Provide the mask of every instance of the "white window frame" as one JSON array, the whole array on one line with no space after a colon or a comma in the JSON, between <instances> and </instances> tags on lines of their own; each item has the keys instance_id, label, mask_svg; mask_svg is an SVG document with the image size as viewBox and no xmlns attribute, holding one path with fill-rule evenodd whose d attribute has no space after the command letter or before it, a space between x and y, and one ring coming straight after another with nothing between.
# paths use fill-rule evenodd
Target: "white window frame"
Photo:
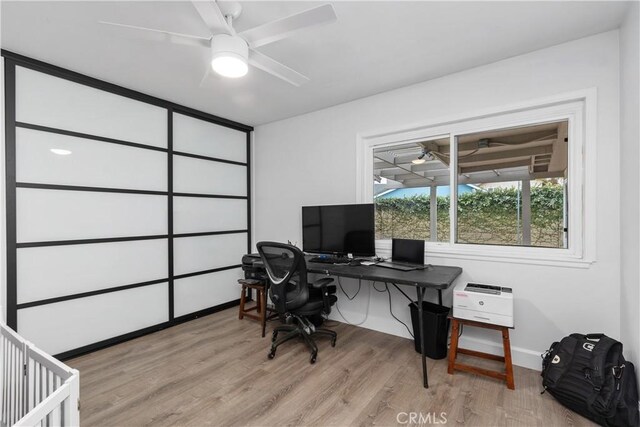
<instances>
[{"instance_id":1,"label":"white window frame","mask_svg":"<svg viewBox=\"0 0 640 427\"><path fill-rule=\"evenodd\" d=\"M357 161L356 199L358 203L373 203L373 153L375 149L394 146L449 135L451 152L450 177L451 200L450 209L450 242L426 242L427 259L436 258L464 259L586 268L595 261L596 209L595 143L596 139L596 88L584 90L502 107L427 121L420 123L375 131L358 133L356 139ZM569 209L568 216L569 232L568 248L550 248L456 243L457 227L456 209L457 203L457 147L455 140L457 135L561 121L568 120L569 151L568 178ZM376 240L378 255L390 256L391 240Z\"/></svg>"}]
</instances>

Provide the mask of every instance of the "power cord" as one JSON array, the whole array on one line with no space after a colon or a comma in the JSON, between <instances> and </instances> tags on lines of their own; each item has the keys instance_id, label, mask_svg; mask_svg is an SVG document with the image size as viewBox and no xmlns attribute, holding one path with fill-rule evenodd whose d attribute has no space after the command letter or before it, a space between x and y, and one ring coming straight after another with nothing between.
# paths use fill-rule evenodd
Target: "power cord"
<instances>
[{"instance_id":1,"label":"power cord","mask_svg":"<svg viewBox=\"0 0 640 427\"><path fill-rule=\"evenodd\" d=\"M376 283L375 280L372 284L372 287L378 292L382 293L387 292L388 296L389 306L389 310L392 317L397 321L403 325L404 325L407 330L412 337L414 337L414 335L410 328L409 328L407 324L402 321L397 317L395 315L392 310L391 294L390 291L389 287L387 283L384 283L385 287L385 289L381 290L376 287Z\"/></svg>"},{"instance_id":2,"label":"power cord","mask_svg":"<svg viewBox=\"0 0 640 427\"><path fill-rule=\"evenodd\" d=\"M357 323L353 323L346 319L346 318L340 310L338 303L339 299L335 302L335 307L339 314L342 319L348 324L354 326L359 326L365 323L368 318L370 304L371 296L371 290L369 290L369 296L368 294L365 316L363 320ZM340 278L338 276L338 283L340 288L343 293L349 300L353 300L357 296L360 291L361 287L361 279L359 279L359 283L358 290L353 297L349 297L344 290L340 282Z\"/></svg>"},{"instance_id":3,"label":"power cord","mask_svg":"<svg viewBox=\"0 0 640 427\"><path fill-rule=\"evenodd\" d=\"M458 334L458 338L460 338L463 332L464 325L460 325L459 331ZM453 337L449 337L447 346L450 348L451 344L451 338Z\"/></svg>"},{"instance_id":4,"label":"power cord","mask_svg":"<svg viewBox=\"0 0 640 427\"><path fill-rule=\"evenodd\" d=\"M376 284L378 282L374 281L373 280L372 285L373 287L376 291L381 293L386 292L386 289L382 289L382 290L377 289Z\"/></svg>"},{"instance_id":5,"label":"power cord","mask_svg":"<svg viewBox=\"0 0 640 427\"><path fill-rule=\"evenodd\" d=\"M362 279L359 279L358 282L358 289L355 294L351 297L346 293L341 283L340 277L338 275L337 280L338 284L340 288L343 293L348 299L348 300L352 300L357 296L361 289Z\"/></svg>"}]
</instances>

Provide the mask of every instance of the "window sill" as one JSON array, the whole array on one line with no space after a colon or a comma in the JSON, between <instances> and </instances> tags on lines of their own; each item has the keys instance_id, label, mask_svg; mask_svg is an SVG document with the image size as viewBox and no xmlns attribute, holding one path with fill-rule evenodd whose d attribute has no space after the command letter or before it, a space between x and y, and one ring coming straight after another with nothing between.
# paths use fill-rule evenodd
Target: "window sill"
<instances>
[{"instance_id":1,"label":"window sill","mask_svg":"<svg viewBox=\"0 0 640 427\"><path fill-rule=\"evenodd\" d=\"M595 261L571 253L567 250L559 249L476 245L440 243L426 242L425 250L426 254L426 262L434 263L434 259L444 258L450 259L519 264L585 269L590 267ZM378 256L391 257L391 240L376 240L376 248Z\"/></svg>"}]
</instances>

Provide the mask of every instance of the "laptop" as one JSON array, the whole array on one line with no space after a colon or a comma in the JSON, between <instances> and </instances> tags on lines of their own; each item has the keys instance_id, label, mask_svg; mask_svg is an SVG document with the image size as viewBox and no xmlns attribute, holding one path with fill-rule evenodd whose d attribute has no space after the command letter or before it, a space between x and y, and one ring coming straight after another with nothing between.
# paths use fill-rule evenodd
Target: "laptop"
<instances>
[{"instance_id":1,"label":"laptop","mask_svg":"<svg viewBox=\"0 0 640 427\"><path fill-rule=\"evenodd\" d=\"M386 261L376 264L378 266L403 271L408 271L426 268L425 267L424 260L425 248L425 240L400 239L392 239L392 261Z\"/></svg>"}]
</instances>

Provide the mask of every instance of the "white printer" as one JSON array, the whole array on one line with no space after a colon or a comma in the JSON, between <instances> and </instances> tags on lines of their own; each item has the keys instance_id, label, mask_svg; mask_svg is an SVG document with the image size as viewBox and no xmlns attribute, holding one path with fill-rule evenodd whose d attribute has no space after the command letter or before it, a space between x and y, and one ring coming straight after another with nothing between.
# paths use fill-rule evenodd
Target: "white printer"
<instances>
[{"instance_id":1,"label":"white printer","mask_svg":"<svg viewBox=\"0 0 640 427\"><path fill-rule=\"evenodd\" d=\"M474 283L461 283L454 288L453 297L453 316L460 319L464 319L510 327L514 327L513 316L513 296L512 289L493 285L480 284Z\"/></svg>"}]
</instances>

